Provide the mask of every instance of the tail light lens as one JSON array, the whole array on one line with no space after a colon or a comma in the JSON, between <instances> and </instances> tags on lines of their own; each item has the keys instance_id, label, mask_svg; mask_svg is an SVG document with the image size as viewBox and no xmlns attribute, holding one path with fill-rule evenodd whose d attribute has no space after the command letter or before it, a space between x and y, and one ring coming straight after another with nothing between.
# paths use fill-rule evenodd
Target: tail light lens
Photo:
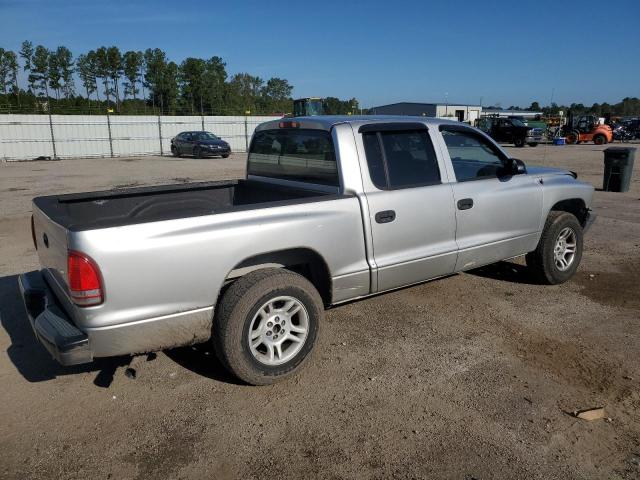
<instances>
[{"instance_id":1,"label":"tail light lens","mask_svg":"<svg viewBox=\"0 0 640 480\"><path fill-rule=\"evenodd\" d=\"M101 277L99 269L96 263L90 257L80 252L68 251L68 269L67 271L70 296L74 303L80 306L94 306L103 303L103 289Z\"/></svg>"}]
</instances>

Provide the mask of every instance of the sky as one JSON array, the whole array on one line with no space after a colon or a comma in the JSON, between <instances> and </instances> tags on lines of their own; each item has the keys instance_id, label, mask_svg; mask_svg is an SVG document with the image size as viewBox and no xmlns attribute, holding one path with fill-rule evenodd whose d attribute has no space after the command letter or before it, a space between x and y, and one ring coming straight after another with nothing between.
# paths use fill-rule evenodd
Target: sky
<instances>
[{"instance_id":1,"label":"sky","mask_svg":"<svg viewBox=\"0 0 640 480\"><path fill-rule=\"evenodd\" d=\"M52 49L65 44L75 55L97 47L115 45L123 51L159 47L178 63L188 56L207 58L218 55L226 61L228 74L247 72L264 78L285 77L294 87L294 97L327 96L358 99L363 108L401 101L465 103L524 107L536 100L544 106L552 101L560 104L605 102L614 103L625 97L640 97L640 0L592 1L484 1L326 0L322 2L288 1L121 0L0 0L0 47L17 51L25 38Z\"/></svg>"}]
</instances>

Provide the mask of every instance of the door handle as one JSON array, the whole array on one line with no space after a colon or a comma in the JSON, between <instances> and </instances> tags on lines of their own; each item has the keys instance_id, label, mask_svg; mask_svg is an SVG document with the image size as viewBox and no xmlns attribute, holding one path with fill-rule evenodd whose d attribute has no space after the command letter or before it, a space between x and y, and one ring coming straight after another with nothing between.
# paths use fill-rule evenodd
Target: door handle
<instances>
[{"instance_id":1,"label":"door handle","mask_svg":"<svg viewBox=\"0 0 640 480\"><path fill-rule=\"evenodd\" d=\"M469 198L464 198L466 199L462 199L457 202L457 206L459 210L466 210L472 208L474 204L473 199Z\"/></svg>"},{"instance_id":2,"label":"door handle","mask_svg":"<svg viewBox=\"0 0 640 480\"><path fill-rule=\"evenodd\" d=\"M394 210L389 210L385 211L382 211L375 214L375 218L376 222L381 224L384 223L388 223L394 221L396 217L396 214Z\"/></svg>"}]
</instances>

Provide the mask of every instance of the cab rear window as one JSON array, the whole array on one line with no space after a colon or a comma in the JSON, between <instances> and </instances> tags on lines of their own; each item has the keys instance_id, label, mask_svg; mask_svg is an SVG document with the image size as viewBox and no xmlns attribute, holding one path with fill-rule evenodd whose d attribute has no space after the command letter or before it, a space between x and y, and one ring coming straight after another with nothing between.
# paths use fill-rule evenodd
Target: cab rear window
<instances>
[{"instance_id":1,"label":"cab rear window","mask_svg":"<svg viewBox=\"0 0 640 480\"><path fill-rule=\"evenodd\" d=\"M277 178L333 186L339 186L339 178L334 147L330 133L324 130L302 129L279 129L261 131L256 133L251 143L248 160L248 174L266 177Z\"/></svg>"}]
</instances>

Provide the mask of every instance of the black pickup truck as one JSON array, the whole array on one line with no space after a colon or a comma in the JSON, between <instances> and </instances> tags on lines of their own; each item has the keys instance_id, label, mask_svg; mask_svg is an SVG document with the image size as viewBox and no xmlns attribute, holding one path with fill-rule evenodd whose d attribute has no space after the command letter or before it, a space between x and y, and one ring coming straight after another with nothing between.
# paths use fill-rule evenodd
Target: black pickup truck
<instances>
[{"instance_id":1,"label":"black pickup truck","mask_svg":"<svg viewBox=\"0 0 640 480\"><path fill-rule=\"evenodd\" d=\"M522 147L526 144L532 147L536 146L544 140L542 129L530 127L524 124L521 120L513 118L493 117L485 117L478 120L478 128L486 133L498 142L507 143L512 143L517 147Z\"/></svg>"}]
</instances>

